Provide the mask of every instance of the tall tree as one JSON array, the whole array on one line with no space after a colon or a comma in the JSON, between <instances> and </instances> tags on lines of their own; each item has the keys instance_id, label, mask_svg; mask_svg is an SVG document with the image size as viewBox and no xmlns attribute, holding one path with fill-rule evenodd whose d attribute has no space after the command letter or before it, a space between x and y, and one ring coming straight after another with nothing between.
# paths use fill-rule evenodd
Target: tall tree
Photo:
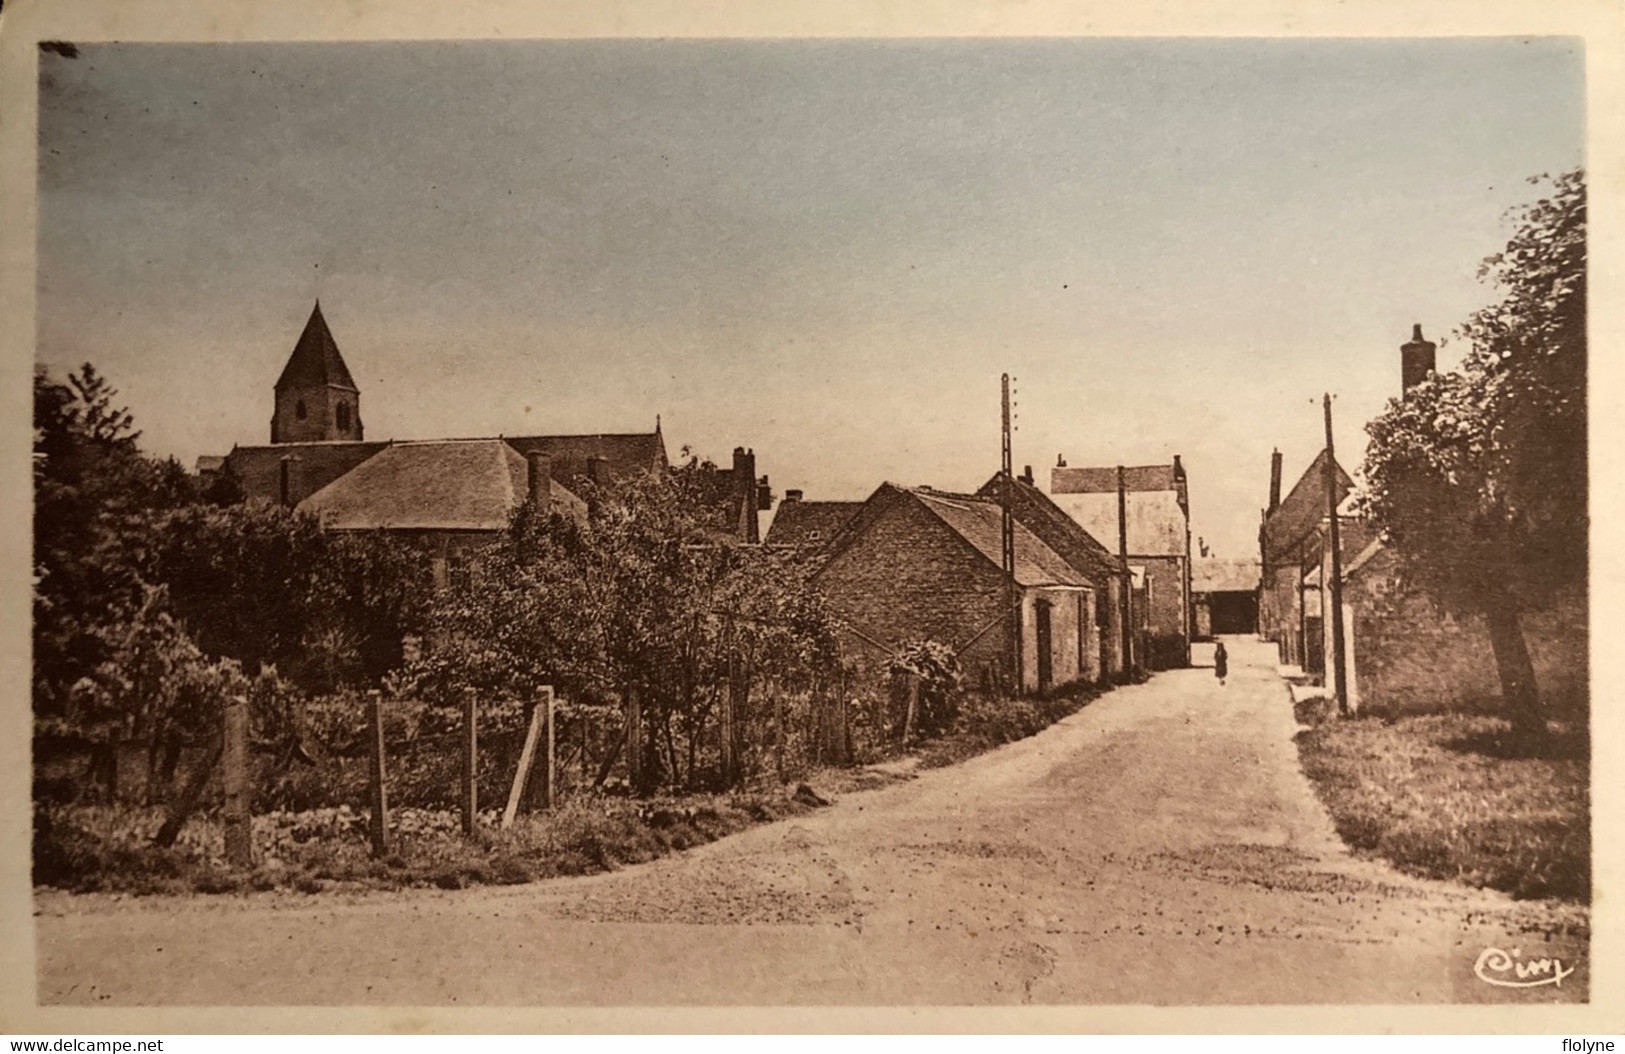
<instances>
[{"instance_id":1,"label":"tall tree","mask_svg":"<svg viewBox=\"0 0 1625 1054\"><path fill-rule=\"evenodd\" d=\"M1575 171L1549 180L1549 194L1519 212L1515 233L1504 251L1486 260L1479 275L1493 284L1501 298L1470 317L1457 334L1471 345L1459 371L1432 377L1393 402L1367 427L1372 440L1365 465L1368 508L1409 578L1450 608L1482 615L1493 647L1506 710L1516 733L1531 746L1546 735L1546 719L1522 627L1522 613L1550 601L1557 591L1585 583L1587 571L1586 328L1586 198L1583 172Z\"/></svg>"}]
</instances>

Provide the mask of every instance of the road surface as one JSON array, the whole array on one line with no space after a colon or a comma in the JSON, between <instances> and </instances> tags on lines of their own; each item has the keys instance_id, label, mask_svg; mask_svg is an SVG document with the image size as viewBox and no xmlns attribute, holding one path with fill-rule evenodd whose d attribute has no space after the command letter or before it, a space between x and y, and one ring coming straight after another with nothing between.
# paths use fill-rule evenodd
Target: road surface
<instances>
[{"instance_id":1,"label":"road surface","mask_svg":"<svg viewBox=\"0 0 1625 1054\"><path fill-rule=\"evenodd\" d=\"M1231 679L1221 688L1209 669L1175 671L1109 694L1038 736L903 784L846 796L832 807L621 872L515 887L369 894L347 898L274 894L237 898L119 900L44 894L37 903L38 997L45 1004L720 1005L761 1004L1254 1004L1584 1000L1585 944L1518 930L1532 911L1495 894L1402 877L1381 865L1349 857L1297 765L1292 711L1267 646L1231 640ZM1507 990L1476 979L1473 962L1492 945L1529 957L1558 954L1579 969L1561 985Z\"/></svg>"}]
</instances>

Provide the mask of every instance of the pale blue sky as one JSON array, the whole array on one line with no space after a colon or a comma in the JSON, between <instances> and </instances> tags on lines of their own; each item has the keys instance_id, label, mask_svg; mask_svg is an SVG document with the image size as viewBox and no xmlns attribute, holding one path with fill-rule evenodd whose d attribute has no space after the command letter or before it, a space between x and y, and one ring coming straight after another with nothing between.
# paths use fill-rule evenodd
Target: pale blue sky
<instances>
[{"instance_id":1,"label":"pale blue sky","mask_svg":"<svg viewBox=\"0 0 1625 1054\"><path fill-rule=\"evenodd\" d=\"M42 54L39 357L59 368L91 359L122 389L153 452L192 458L267 439L271 387L317 295L359 385L369 438L647 429L660 412L669 442L723 460L735 444L751 445L776 488L801 487L813 498L862 498L882 479L968 488L998 467L998 373L1019 376L1018 463L1131 464L1182 454L1191 472L1194 528L1223 555L1251 554L1273 445L1286 452L1288 486L1320 446L1319 392L1338 391L1340 454L1357 463L1364 421L1398 388L1398 348L1416 321L1437 338L1494 295L1474 274L1510 231L1504 213L1536 192L1522 180L1582 162L1583 60L1577 40L1078 40L964 41L632 41L86 46L77 60Z\"/></svg>"}]
</instances>

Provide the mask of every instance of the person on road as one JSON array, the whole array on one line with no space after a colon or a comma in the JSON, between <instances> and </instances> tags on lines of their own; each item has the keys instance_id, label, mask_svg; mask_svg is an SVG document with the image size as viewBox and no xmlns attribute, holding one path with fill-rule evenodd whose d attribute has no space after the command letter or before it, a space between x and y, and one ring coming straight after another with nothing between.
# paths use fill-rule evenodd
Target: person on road
<instances>
[{"instance_id":1,"label":"person on road","mask_svg":"<svg viewBox=\"0 0 1625 1054\"><path fill-rule=\"evenodd\" d=\"M1215 674L1220 685L1224 686L1227 675L1227 652L1222 641L1216 644L1214 655L1214 664Z\"/></svg>"}]
</instances>

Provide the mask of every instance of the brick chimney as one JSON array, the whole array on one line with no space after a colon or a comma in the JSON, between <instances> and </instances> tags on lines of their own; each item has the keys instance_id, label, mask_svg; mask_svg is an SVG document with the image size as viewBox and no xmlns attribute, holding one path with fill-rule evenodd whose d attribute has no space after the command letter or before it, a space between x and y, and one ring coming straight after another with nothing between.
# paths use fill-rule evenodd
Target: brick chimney
<instances>
[{"instance_id":1,"label":"brick chimney","mask_svg":"<svg viewBox=\"0 0 1625 1054\"><path fill-rule=\"evenodd\" d=\"M596 455L587 459L587 477L595 487L604 488L611 484L608 457Z\"/></svg>"},{"instance_id":2,"label":"brick chimney","mask_svg":"<svg viewBox=\"0 0 1625 1054\"><path fill-rule=\"evenodd\" d=\"M740 540L749 543L760 542L757 516L758 496L754 452L741 446L734 449L732 457L732 480L734 491L733 500L736 519L734 526Z\"/></svg>"},{"instance_id":3,"label":"brick chimney","mask_svg":"<svg viewBox=\"0 0 1625 1054\"><path fill-rule=\"evenodd\" d=\"M545 512L551 509L552 458L547 453L537 450L527 451L525 456L527 464L527 503L533 507Z\"/></svg>"},{"instance_id":4,"label":"brick chimney","mask_svg":"<svg viewBox=\"0 0 1625 1054\"><path fill-rule=\"evenodd\" d=\"M1402 355L1402 392L1407 392L1425 380L1436 368L1436 344L1423 338L1421 324L1414 324L1412 339L1401 347Z\"/></svg>"},{"instance_id":5,"label":"brick chimney","mask_svg":"<svg viewBox=\"0 0 1625 1054\"><path fill-rule=\"evenodd\" d=\"M798 502L802 500L804 493L802 489L787 489L784 495L783 504L788 504Z\"/></svg>"},{"instance_id":6,"label":"brick chimney","mask_svg":"<svg viewBox=\"0 0 1625 1054\"><path fill-rule=\"evenodd\" d=\"M1280 504L1282 480L1283 457L1279 449L1272 450L1269 497L1269 503L1266 515L1273 514L1278 508Z\"/></svg>"},{"instance_id":7,"label":"brick chimney","mask_svg":"<svg viewBox=\"0 0 1625 1054\"><path fill-rule=\"evenodd\" d=\"M1030 486L1034 484L1034 477L1032 465L1025 465L1023 471L1019 477L1020 481Z\"/></svg>"}]
</instances>

